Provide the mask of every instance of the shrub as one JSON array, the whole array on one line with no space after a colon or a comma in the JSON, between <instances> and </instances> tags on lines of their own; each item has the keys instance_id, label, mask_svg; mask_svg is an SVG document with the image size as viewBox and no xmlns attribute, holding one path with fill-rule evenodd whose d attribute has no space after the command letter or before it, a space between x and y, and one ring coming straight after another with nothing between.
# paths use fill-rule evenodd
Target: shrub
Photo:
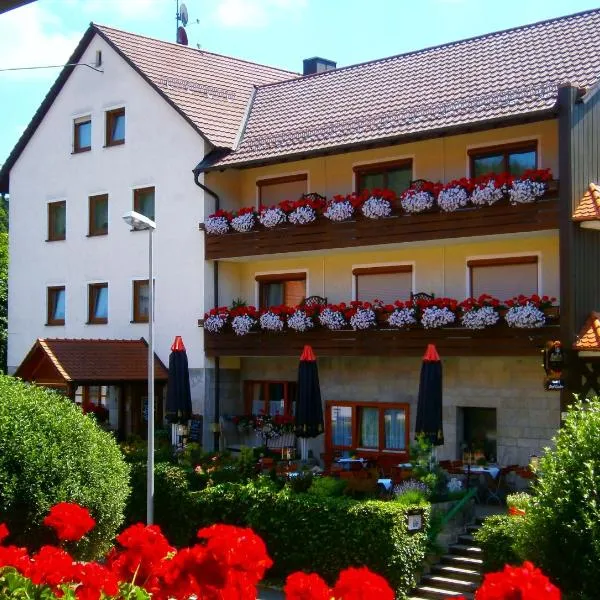
<instances>
[{"instance_id":1,"label":"shrub","mask_svg":"<svg viewBox=\"0 0 600 600\"><path fill-rule=\"evenodd\" d=\"M520 551L524 530L524 518L519 516L493 515L486 518L482 526L474 535L476 541L480 543L483 550L483 567L486 572L501 570L506 564L515 565L522 563Z\"/></svg>"},{"instance_id":2,"label":"shrub","mask_svg":"<svg viewBox=\"0 0 600 600\"><path fill-rule=\"evenodd\" d=\"M530 506L532 498L531 494L524 492L518 492L511 494L507 495L506 501L508 508L515 508L520 510L527 511Z\"/></svg>"},{"instance_id":3,"label":"shrub","mask_svg":"<svg viewBox=\"0 0 600 600\"><path fill-rule=\"evenodd\" d=\"M578 598L598 598L597 582L600 577L600 505L598 498L600 481L600 399L587 402L578 401L570 409L564 424L556 438L555 449L546 451L539 464L540 477L534 487L534 495L527 510L525 522L526 557L533 561L557 581L567 596L571 594Z\"/></svg>"},{"instance_id":4,"label":"shrub","mask_svg":"<svg viewBox=\"0 0 600 600\"><path fill-rule=\"evenodd\" d=\"M28 385L12 377L0 375L0 522L5 521L12 533L14 542L35 548L52 541L51 534L41 523L50 507L62 501L76 502L89 509L97 524L90 534L71 548L76 556L85 558L98 556L105 551L123 521L123 513L129 492L128 481L129 470L113 437L100 429L93 418L84 415L76 405L59 394L33 385Z\"/></svg>"},{"instance_id":5,"label":"shrub","mask_svg":"<svg viewBox=\"0 0 600 600\"><path fill-rule=\"evenodd\" d=\"M394 501L401 506L411 506L418 505L427 504L427 497L425 493L417 489L409 489L399 494L395 495Z\"/></svg>"},{"instance_id":6,"label":"shrub","mask_svg":"<svg viewBox=\"0 0 600 600\"><path fill-rule=\"evenodd\" d=\"M283 576L296 570L316 571L331 582L340 568L350 565L364 565L387 578L400 594L406 593L414 584L414 574L422 563L427 543L426 530L410 535L406 528L406 508L393 502L373 501L360 502L344 497L325 497L313 494L294 493L287 486L279 492L270 485L252 483L247 485L229 484L210 488L191 494L195 507L192 513L198 521L188 520L192 531L200 526L218 522L251 527L265 540L269 553L276 563L272 575ZM426 524L429 517L429 507L423 507Z\"/></svg>"},{"instance_id":7,"label":"shrub","mask_svg":"<svg viewBox=\"0 0 600 600\"><path fill-rule=\"evenodd\" d=\"M338 497L342 496L347 485L344 480L325 476L323 477L317 477L313 479L311 487L309 488L308 493L314 495L322 497Z\"/></svg>"}]
</instances>

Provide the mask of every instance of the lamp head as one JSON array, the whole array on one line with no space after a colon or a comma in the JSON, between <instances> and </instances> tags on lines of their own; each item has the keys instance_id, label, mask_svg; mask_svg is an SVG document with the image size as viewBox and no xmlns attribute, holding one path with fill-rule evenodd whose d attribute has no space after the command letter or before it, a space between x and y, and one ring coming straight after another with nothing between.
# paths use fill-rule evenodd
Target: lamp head
<instances>
[{"instance_id":1,"label":"lamp head","mask_svg":"<svg viewBox=\"0 0 600 600\"><path fill-rule=\"evenodd\" d=\"M156 229L156 223L147 217L135 211L129 211L122 216L122 217L125 222L135 230L152 230Z\"/></svg>"}]
</instances>

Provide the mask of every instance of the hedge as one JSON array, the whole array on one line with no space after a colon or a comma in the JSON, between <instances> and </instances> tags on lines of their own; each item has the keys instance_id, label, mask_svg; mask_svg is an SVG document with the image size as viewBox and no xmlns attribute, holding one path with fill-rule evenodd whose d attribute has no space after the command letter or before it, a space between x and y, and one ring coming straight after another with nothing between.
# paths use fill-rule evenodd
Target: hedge
<instances>
[{"instance_id":1,"label":"hedge","mask_svg":"<svg viewBox=\"0 0 600 600\"><path fill-rule=\"evenodd\" d=\"M426 527L420 532L409 535L406 525L407 507L392 502L376 501L359 501L343 498L294 493L287 486L282 490L261 483L244 485L229 483L190 493L190 509L187 515L191 536L198 527L220 522L242 526L249 526L265 540L270 555L275 562L271 576L282 577L296 570L315 571L332 582L340 570L349 566L364 565L385 577L400 595L407 593L415 584L415 575L424 560L427 544L427 527L429 516L429 505L422 506Z\"/></svg>"},{"instance_id":2,"label":"hedge","mask_svg":"<svg viewBox=\"0 0 600 600\"><path fill-rule=\"evenodd\" d=\"M36 549L45 543L54 543L53 533L41 523L51 507L61 501L76 502L89 509L96 522L94 529L78 544L68 548L79 558L94 558L106 552L123 520L123 514L129 490L129 470L112 435L102 430L92 417L84 415L74 403L58 393L32 385L28 385L13 377L0 376L0 522L5 522L11 532L10 542Z\"/></svg>"},{"instance_id":3,"label":"hedge","mask_svg":"<svg viewBox=\"0 0 600 600\"><path fill-rule=\"evenodd\" d=\"M516 565L523 563L523 558L520 552L520 546L523 535L523 516L493 515L486 518L482 526L474 535L475 540L479 543L483 551L483 567L485 572L491 572L503 570L505 564Z\"/></svg>"}]
</instances>

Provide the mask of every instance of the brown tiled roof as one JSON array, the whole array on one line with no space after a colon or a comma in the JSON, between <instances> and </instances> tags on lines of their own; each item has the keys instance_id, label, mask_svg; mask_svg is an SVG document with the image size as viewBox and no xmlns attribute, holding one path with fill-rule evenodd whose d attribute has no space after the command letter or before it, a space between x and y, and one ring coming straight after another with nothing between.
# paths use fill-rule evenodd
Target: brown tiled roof
<instances>
[{"instance_id":1,"label":"brown tiled roof","mask_svg":"<svg viewBox=\"0 0 600 600\"><path fill-rule=\"evenodd\" d=\"M600 187L592 182L588 189L580 201L572 216L573 221L579 222L584 221L600 220Z\"/></svg>"},{"instance_id":2,"label":"brown tiled roof","mask_svg":"<svg viewBox=\"0 0 600 600\"><path fill-rule=\"evenodd\" d=\"M145 381L147 377L147 366L148 346L144 339L135 340L87 339L55 339L39 338L14 375L20 376L21 372L29 371L28 361L37 355L37 350L41 349L66 382L94 382ZM155 354L155 380L165 380L169 377L165 366Z\"/></svg>"},{"instance_id":3,"label":"brown tiled roof","mask_svg":"<svg viewBox=\"0 0 600 600\"><path fill-rule=\"evenodd\" d=\"M585 323L578 335L577 340L573 346L574 349L580 351L600 351L600 312L592 312Z\"/></svg>"},{"instance_id":4,"label":"brown tiled roof","mask_svg":"<svg viewBox=\"0 0 600 600\"><path fill-rule=\"evenodd\" d=\"M173 43L166 42L101 25L95 25L96 30L144 76L153 84L204 134L213 145L220 147L232 147L236 137L254 86L295 77L296 73Z\"/></svg>"},{"instance_id":5,"label":"brown tiled roof","mask_svg":"<svg viewBox=\"0 0 600 600\"><path fill-rule=\"evenodd\" d=\"M582 41L595 38L600 28L600 9L577 14L318 74L258 87L242 140L235 151L212 165L206 161L206 168L269 162L284 157L300 156L337 147L346 147L495 120L503 120L536 113L547 114L555 106L558 86L567 82L578 87L589 87L600 77L600 45Z\"/></svg>"}]
</instances>

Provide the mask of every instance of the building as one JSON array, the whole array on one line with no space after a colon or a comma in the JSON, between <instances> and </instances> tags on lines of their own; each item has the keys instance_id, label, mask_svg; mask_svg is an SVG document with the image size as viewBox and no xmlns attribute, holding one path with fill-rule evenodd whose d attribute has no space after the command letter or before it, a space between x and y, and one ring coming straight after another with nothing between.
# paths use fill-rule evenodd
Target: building
<instances>
[{"instance_id":1,"label":"building","mask_svg":"<svg viewBox=\"0 0 600 600\"><path fill-rule=\"evenodd\" d=\"M468 446L506 463L525 463L551 441L572 391L599 392L600 286L600 236L594 229L600 213L596 185L600 179L598 86L600 51L589 41L600 24L600 9L344 68L319 58L307 60L303 76L92 25L69 62L87 63L103 70L66 67L0 173L1 189L11 191L11 260L9 302L9 365L16 369L37 338L138 339L144 336L144 292L148 285L145 235L126 230L119 215L135 207L156 218L156 332L158 357L165 363L174 334L183 335L190 359L193 401L205 422L205 446L210 447L210 431L230 430L230 417L249 413L292 414L298 358L304 344L311 343L318 357L327 433L310 443L314 455L356 451L394 461L404 456L413 435L421 358L428 343L436 343L444 365L444 443L439 457L456 458ZM254 331L236 336L228 324L217 334L206 330L203 314L213 306L303 304L382 300L384 304L432 295L460 300L485 292L504 300L519 294L556 297L561 315L537 328L511 328L503 323L476 331L456 324L440 328L394 328L381 316L376 327L365 330L318 328L303 333ZM248 232L207 233L211 213L263 207L309 194L308 202L384 187L399 196L409 188L425 192L429 184L507 170L517 178L527 169L551 170L545 193L538 201L456 206L411 213L395 202L389 218L354 217L339 223L321 216L309 224L254 225ZM567 364L549 363L547 387L566 387L562 392L545 390L541 350L559 340ZM113 383L116 405L132 406L123 383Z\"/></svg>"}]
</instances>

